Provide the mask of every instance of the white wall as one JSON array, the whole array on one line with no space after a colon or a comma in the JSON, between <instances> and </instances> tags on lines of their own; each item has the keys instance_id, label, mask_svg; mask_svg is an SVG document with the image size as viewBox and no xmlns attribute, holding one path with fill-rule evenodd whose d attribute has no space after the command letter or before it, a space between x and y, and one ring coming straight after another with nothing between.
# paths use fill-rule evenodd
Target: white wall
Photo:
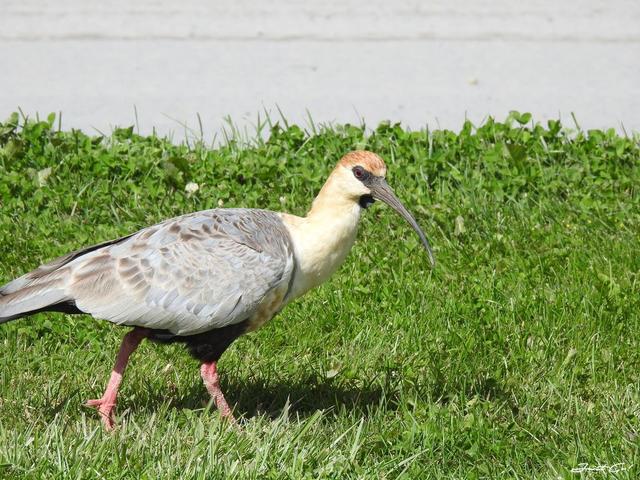
<instances>
[{"instance_id":1,"label":"white wall","mask_svg":"<svg viewBox=\"0 0 640 480\"><path fill-rule=\"evenodd\" d=\"M574 112L583 127L614 127L640 131L640 2L623 0L541 0L533 2L498 0L423 1L339 0L316 1L278 0L272 2L169 0L113 1L60 0L46 4L40 0L0 0L0 118L20 106L26 113L63 111L63 126L109 131L112 125L132 125L136 106L142 132L157 126L161 133L175 131L178 139L185 134L180 122L196 127L196 113L200 113L208 134L219 129L226 114L240 124L250 124L264 107L273 113L277 103L290 120L305 123L307 108L316 122L358 122L362 117L371 125L383 119L399 120L415 129L427 125L458 129L465 116L479 123L488 113L502 119L512 109L532 112L536 120L561 117L571 126L570 112Z\"/></svg>"}]
</instances>

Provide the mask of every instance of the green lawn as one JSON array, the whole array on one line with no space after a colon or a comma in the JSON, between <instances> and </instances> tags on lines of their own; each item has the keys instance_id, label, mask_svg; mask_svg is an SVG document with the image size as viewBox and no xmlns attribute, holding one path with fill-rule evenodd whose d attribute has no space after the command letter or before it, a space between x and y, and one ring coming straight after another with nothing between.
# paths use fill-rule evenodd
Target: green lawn
<instances>
[{"instance_id":1,"label":"green lawn","mask_svg":"<svg viewBox=\"0 0 640 480\"><path fill-rule=\"evenodd\" d=\"M433 272L414 232L388 208L378 203L365 213L357 242L346 263L329 282L293 304L260 331L238 339L221 360L223 388L243 423L239 431L220 421L201 382L197 365L180 346L143 345L133 358L122 388L114 434L104 433L96 413L81 404L102 394L124 329L88 317L46 313L0 326L0 478L424 478L636 478L640 477L640 139L606 131L568 130L556 122L533 124L527 114L513 114L505 123L465 124L461 131L410 132L394 124L382 124L372 131L356 126L301 128L284 124L267 124L250 140L229 136L215 148L196 141L179 145L162 138L137 136L132 129L117 129L109 138L57 130L55 119L25 122L14 117L0 124L0 285L66 251L106 240L181 213L218 206L258 207L303 214L338 158L351 149L368 148L387 160L389 182L417 217L434 247L438 265ZM605 471L570 472L582 463ZM184 190L188 181L200 184L193 195Z\"/></svg>"}]
</instances>

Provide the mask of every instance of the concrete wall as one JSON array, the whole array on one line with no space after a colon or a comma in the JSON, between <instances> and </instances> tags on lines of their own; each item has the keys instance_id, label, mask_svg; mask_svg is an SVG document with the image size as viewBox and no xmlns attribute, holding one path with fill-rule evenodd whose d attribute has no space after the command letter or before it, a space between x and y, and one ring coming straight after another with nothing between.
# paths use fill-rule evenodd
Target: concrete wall
<instances>
[{"instance_id":1,"label":"concrete wall","mask_svg":"<svg viewBox=\"0 0 640 480\"><path fill-rule=\"evenodd\" d=\"M386 118L414 127L458 128L465 117L479 123L488 113L502 119L512 109L532 112L536 120L561 117L571 126L570 112L574 112L583 127L610 127L640 130L640 2L624 0L540 0L533 2L498 0L423 1L339 0L316 1L278 0L269 2L169 0L109 1L60 0L46 4L40 0L0 0L0 117L20 107L28 114L63 111L63 126L108 131L114 125L132 125L136 106L141 131L175 132L177 140L184 135L183 124L196 128L198 112L209 137L220 128L226 115L242 125L252 125L261 109L275 113L277 104L290 120L305 123L308 111L316 122L359 122L363 117L370 126Z\"/></svg>"}]
</instances>

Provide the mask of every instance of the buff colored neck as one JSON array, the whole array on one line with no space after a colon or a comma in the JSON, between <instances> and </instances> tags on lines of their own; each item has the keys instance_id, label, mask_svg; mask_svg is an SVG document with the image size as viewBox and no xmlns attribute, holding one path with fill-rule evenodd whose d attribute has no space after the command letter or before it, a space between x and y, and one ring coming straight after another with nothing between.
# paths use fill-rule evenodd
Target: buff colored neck
<instances>
[{"instance_id":1,"label":"buff colored neck","mask_svg":"<svg viewBox=\"0 0 640 480\"><path fill-rule=\"evenodd\" d=\"M354 243L361 210L356 198L351 198L346 195L332 175L327 181L318 195L313 202L311 209L305 218L287 214L282 214L283 221L289 230L294 245L297 263L293 287L287 299L292 300L325 281L342 264Z\"/></svg>"}]
</instances>

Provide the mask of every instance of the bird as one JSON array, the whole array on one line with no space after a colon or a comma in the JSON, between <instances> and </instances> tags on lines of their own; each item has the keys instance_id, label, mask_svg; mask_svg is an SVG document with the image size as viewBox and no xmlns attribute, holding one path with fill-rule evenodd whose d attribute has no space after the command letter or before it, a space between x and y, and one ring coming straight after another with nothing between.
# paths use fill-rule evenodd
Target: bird
<instances>
[{"instance_id":1,"label":"bird","mask_svg":"<svg viewBox=\"0 0 640 480\"><path fill-rule=\"evenodd\" d=\"M417 234L428 255L432 268L436 263L431 246L416 220L396 196L385 179L387 168L382 158L374 152L359 150L347 153L338 161L304 217L261 209L219 208L185 214L142 229L129 235L68 253L0 287L0 324L42 312L60 312L68 314L84 314L132 329L124 335L107 385L102 397L86 401L86 405L97 408L106 431L114 429L117 396L129 358L144 339L160 344L182 343L199 363L202 380L221 417L237 423L221 389L217 364L223 353L238 337L261 327L291 302L328 279L344 261L354 243L361 214L377 200L385 202L406 220Z\"/></svg>"}]
</instances>

